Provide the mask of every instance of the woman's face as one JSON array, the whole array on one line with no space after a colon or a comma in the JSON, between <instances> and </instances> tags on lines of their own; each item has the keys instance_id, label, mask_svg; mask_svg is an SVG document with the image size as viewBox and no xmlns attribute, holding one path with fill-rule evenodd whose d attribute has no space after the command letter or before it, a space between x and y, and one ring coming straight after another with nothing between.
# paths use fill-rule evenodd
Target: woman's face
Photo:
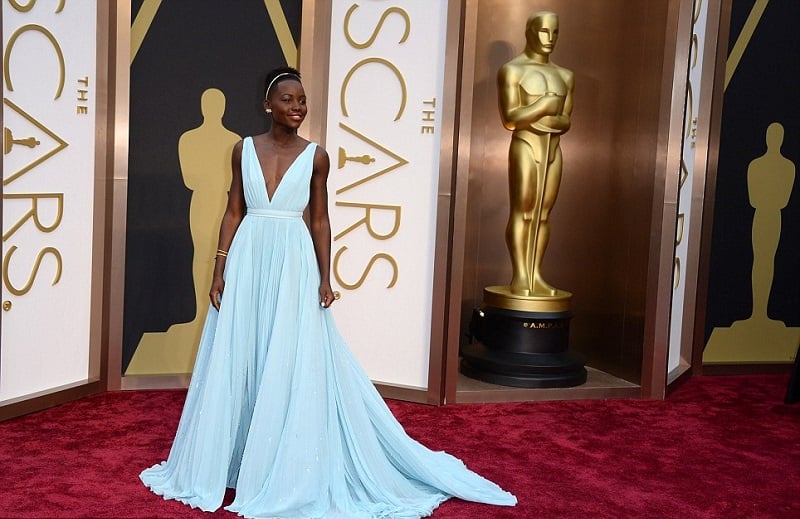
<instances>
[{"instance_id":1,"label":"woman's face","mask_svg":"<svg viewBox=\"0 0 800 519\"><path fill-rule=\"evenodd\" d=\"M273 122L290 128L297 129L302 123L307 113L306 96L302 84L298 81L294 79L286 79L274 85L270 92L269 96L264 103L265 108L272 110L272 114Z\"/></svg>"}]
</instances>

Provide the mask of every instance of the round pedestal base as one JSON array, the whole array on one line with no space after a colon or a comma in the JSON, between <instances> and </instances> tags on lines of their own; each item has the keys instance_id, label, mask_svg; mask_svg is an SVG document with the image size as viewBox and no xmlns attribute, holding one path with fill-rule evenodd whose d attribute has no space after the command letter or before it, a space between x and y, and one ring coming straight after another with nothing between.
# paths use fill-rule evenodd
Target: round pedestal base
<instances>
[{"instance_id":1,"label":"round pedestal base","mask_svg":"<svg viewBox=\"0 0 800 519\"><path fill-rule=\"evenodd\" d=\"M462 347L461 373L469 377L491 383L515 387L540 388L572 387L585 383L587 375L584 365L585 361L580 355L568 351L569 323L572 316L570 312L527 312L487 306L474 311L470 325L471 343Z\"/></svg>"}]
</instances>

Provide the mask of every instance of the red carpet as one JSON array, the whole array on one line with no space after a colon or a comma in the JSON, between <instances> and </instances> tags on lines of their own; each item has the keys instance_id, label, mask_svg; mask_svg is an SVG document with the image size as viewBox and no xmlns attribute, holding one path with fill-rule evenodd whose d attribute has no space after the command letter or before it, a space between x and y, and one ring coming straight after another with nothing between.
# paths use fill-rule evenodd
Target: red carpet
<instances>
[{"instance_id":1,"label":"red carpet","mask_svg":"<svg viewBox=\"0 0 800 519\"><path fill-rule=\"evenodd\" d=\"M786 376L759 376L701 377L691 380L665 401L627 400L518 403L435 407L392 401L390 406L411 435L435 450L444 449L463 459L467 465L517 495L521 504L514 508L498 508L450 499L432 516L436 519L574 518L605 518L800 518L800 404L789 406L782 404L788 380ZM237 518L224 510L209 515L154 496L137 481L138 471L166 457L185 394L180 390L107 393L0 424L0 518Z\"/></svg>"}]
</instances>

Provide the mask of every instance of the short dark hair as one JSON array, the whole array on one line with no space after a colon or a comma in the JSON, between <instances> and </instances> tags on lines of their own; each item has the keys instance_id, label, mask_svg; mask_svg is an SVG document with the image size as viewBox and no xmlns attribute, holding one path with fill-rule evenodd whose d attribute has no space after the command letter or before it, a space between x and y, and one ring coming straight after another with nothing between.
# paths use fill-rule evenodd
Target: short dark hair
<instances>
[{"instance_id":1,"label":"short dark hair","mask_svg":"<svg viewBox=\"0 0 800 519\"><path fill-rule=\"evenodd\" d=\"M264 86L264 94L265 98L268 97L269 91L272 87L285 80L291 79L299 81L302 79L299 71L291 67L285 66L273 69L267 73Z\"/></svg>"}]
</instances>

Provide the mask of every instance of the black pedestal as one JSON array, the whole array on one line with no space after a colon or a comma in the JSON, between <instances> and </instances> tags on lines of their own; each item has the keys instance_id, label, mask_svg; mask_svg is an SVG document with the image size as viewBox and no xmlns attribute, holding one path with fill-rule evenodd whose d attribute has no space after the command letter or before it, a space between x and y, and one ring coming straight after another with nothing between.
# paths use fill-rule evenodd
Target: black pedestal
<instances>
[{"instance_id":1,"label":"black pedestal","mask_svg":"<svg viewBox=\"0 0 800 519\"><path fill-rule=\"evenodd\" d=\"M504 309L487 306L479 310L474 310L470 326L471 343L462 347L461 372L468 377L500 385L529 388L571 387L585 383L587 375L584 365L585 361L581 356L568 351L569 323L572 316L571 312L530 312Z\"/></svg>"}]
</instances>

